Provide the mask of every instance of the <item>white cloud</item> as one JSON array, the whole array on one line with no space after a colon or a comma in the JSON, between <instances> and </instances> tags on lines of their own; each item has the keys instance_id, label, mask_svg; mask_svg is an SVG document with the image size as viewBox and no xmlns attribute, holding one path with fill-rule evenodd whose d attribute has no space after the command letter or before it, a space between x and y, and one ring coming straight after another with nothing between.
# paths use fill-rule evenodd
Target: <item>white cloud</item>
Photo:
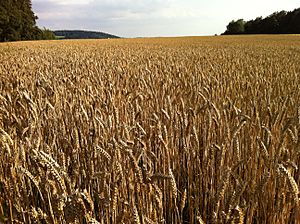
<instances>
[{"instance_id":1,"label":"white cloud","mask_svg":"<svg viewBox=\"0 0 300 224\"><path fill-rule=\"evenodd\" d=\"M94 0L48 0L48 2L50 2L60 5L86 5L92 2ZM46 1L44 0L35 0L35 2L47 2L47 0Z\"/></svg>"},{"instance_id":2,"label":"white cloud","mask_svg":"<svg viewBox=\"0 0 300 224\"><path fill-rule=\"evenodd\" d=\"M158 0L32 0L34 10L39 18L38 25L42 27L44 26L51 29L83 29L100 30L123 36L145 36L196 35L211 34L224 32L229 21L233 19L243 18L247 20L260 16L265 16L279 10L292 10L300 6L298 0L267 0L263 1L259 0Z\"/></svg>"}]
</instances>

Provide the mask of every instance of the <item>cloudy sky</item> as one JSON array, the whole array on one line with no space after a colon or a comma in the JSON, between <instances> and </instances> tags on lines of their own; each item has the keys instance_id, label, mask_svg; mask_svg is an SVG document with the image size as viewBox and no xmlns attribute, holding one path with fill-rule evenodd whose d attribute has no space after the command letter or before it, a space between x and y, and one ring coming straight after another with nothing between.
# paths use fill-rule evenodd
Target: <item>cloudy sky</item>
<instances>
[{"instance_id":1,"label":"cloudy sky","mask_svg":"<svg viewBox=\"0 0 300 224\"><path fill-rule=\"evenodd\" d=\"M33 10L39 18L37 22L40 27L44 27L52 29L79 29L101 31L124 37L166 36L212 35L224 32L227 24L233 19L243 18L246 20L253 19L259 16L266 16L276 11L286 10L290 11L300 6L299 0L213 0L32 0Z\"/></svg>"}]
</instances>

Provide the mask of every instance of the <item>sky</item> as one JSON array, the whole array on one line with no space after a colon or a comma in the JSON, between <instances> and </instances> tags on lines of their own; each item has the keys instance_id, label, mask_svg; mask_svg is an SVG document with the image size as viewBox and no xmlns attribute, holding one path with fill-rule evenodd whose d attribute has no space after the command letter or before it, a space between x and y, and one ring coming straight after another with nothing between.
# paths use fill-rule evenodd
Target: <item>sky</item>
<instances>
[{"instance_id":1,"label":"sky","mask_svg":"<svg viewBox=\"0 0 300 224\"><path fill-rule=\"evenodd\" d=\"M32 0L33 10L38 17L37 24L40 27L45 27L52 30L65 29L76 29L100 31L123 37L145 37L168 36L195 36L220 34L226 30L226 25L232 20L236 20L242 18L246 20L254 19L260 16L268 16L274 12L283 10L290 11L300 7L300 0L203 0Z\"/></svg>"}]
</instances>

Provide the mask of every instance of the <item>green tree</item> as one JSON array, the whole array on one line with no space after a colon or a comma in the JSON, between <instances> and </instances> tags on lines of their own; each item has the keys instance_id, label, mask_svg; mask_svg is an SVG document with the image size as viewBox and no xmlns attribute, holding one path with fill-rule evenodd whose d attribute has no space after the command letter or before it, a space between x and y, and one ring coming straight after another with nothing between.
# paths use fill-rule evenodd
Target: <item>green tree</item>
<instances>
[{"instance_id":1,"label":"green tree","mask_svg":"<svg viewBox=\"0 0 300 224\"><path fill-rule=\"evenodd\" d=\"M224 34L243 34L245 30L245 21L242 19L238 19L240 20L234 21L234 20L230 22L227 26L227 29Z\"/></svg>"},{"instance_id":2,"label":"green tree","mask_svg":"<svg viewBox=\"0 0 300 224\"><path fill-rule=\"evenodd\" d=\"M300 8L296 9L290 13L290 28L289 33L291 33L300 34Z\"/></svg>"},{"instance_id":3,"label":"green tree","mask_svg":"<svg viewBox=\"0 0 300 224\"><path fill-rule=\"evenodd\" d=\"M236 21L231 21L227 26L227 30L222 34L300 34L300 8L299 8L289 12L284 11L276 12L264 18L258 17L254 20L245 21L241 19Z\"/></svg>"},{"instance_id":4,"label":"green tree","mask_svg":"<svg viewBox=\"0 0 300 224\"><path fill-rule=\"evenodd\" d=\"M42 38L40 39L46 40L50 40L55 39L55 35L54 34L51 30L45 28L41 30L42 32Z\"/></svg>"},{"instance_id":5,"label":"green tree","mask_svg":"<svg viewBox=\"0 0 300 224\"><path fill-rule=\"evenodd\" d=\"M0 5L0 36L1 38L4 34L6 25L8 24L9 20L9 18L7 10L4 6Z\"/></svg>"},{"instance_id":6,"label":"green tree","mask_svg":"<svg viewBox=\"0 0 300 224\"><path fill-rule=\"evenodd\" d=\"M45 30L43 31L39 29L36 25L36 20L37 18L32 10L31 0L0 0L0 41L6 41L27 40L44 39L47 37L53 37L48 33L52 31L47 30L46 34L44 34Z\"/></svg>"}]
</instances>

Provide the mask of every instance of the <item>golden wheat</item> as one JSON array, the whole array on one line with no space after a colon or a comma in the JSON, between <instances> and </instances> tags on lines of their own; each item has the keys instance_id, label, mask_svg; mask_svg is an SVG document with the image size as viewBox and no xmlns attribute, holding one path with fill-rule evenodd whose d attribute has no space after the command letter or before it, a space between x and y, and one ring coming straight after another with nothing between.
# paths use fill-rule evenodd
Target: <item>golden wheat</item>
<instances>
[{"instance_id":1,"label":"golden wheat","mask_svg":"<svg viewBox=\"0 0 300 224\"><path fill-rule=\"evenodd\" d=\"M260 36L239 36L101 40L17 42L0 44L0 223L262 223L300 223L299 201L300 127L300 45L299 36L278 35Z\"/></svg>"}]
</instances>

